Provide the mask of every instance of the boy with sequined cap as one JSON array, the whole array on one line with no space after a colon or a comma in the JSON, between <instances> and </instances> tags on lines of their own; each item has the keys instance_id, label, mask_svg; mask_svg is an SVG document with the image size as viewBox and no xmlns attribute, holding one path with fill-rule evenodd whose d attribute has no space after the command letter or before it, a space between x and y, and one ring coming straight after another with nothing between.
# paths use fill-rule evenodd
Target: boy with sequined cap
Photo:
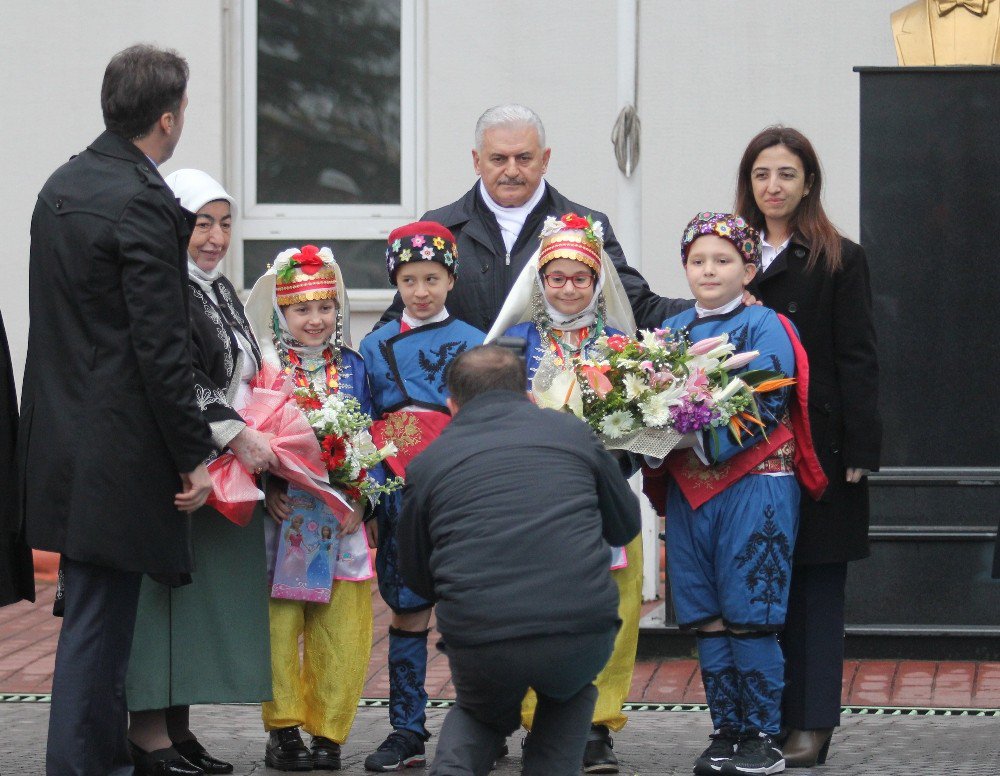
<instances>
[{"instance_id":1,"label":"boy with sequined cap","mask_svg":"<svg viewBox=\"0 0 1000 776\"><path fill-rule=\"evenodd\" d=\"M452 232L435 222L416 222L395 230L389 235L386 262L390 282L398 288L404 307L401 319L388 322L365 337L360 346L370 377L376 421L371 432L378 447L392 441L398 452L384 461L393 474L405 478L405 465L434 440L449 421L445 375L449 363L462 352L483 342L484 333L449 315L445 303L455 283L458 265L457 246ZM393 612L389 633L390 722L394 731L365 762L365 768L372 771L394 771L425 764L424 743L430 737L425 727L427 642L431 603L407 588L399 574L395 532L401 512L402 493L397 491L383 498L376 509L378 550L376 561L380 593Z\"/></svg>"},{"instance_id":2,"label":"boy with sequined cap","mask_svg":"<svg viewBox=\"0 0 1000 776\"><path fill-rule=\"evenodd\" d=\"M726 334L738 352L755 351L758 355L735 376L760 369L798 378L793 392L789 381L775 380L776 390L758 394L761 426L750 424L736 435L725 428L708 428L697 436L695 447L671 454L666 461L672 477L666 504L666 535L669 579L678 624L696 631L702 677L714 728L711 744L695 762L695 774L773 774L784 770L786 762L774 742L780 731L783 660L777 637L785 619L800 494L796 474L816 498L824 483L816 479L818 464L812 451L807 412L802 424L808 366L792 325L768 308L743 304L743 290L756 273L760 260L759 234L741 218L732 214L703 212L691 220L682 237L681 255L696 307L666 320L662 327L686 332L693 343Z\"/></svg>"},{"instance_id":3,"label":"boy with sequined cap","mask_svg":"<svg viewBox=\"0 0 1000 776\"><path fill-rule=\"evenodd\" d=\"M364 531L359 529L364 515L371 512L368 504L355 503L352 513L339 522L339 550L325 570L331 590L329 603L271 597L269 606L273 700L262 705L263 723L269 734L265 755L266 766L284 771L340 769L341 748L349 735L363 689L372 644L371 563ZM281 251L266 274L257 281L247 301L246 312L260 348L264 371L283 371L298 387L312 387L321 398L336 393L354 396L365 413L371 414L371 398L365 365L349 341L349 307L343 277L330 249L308 245ZM279 534L290 520L293 504L317 510L328 509L320 500L271 475L265 485L267 510L273 519L265 523L269 569L273 571ZM308 750L300 736L300 726L313 736Z\"/></svg>"}]
</instances>

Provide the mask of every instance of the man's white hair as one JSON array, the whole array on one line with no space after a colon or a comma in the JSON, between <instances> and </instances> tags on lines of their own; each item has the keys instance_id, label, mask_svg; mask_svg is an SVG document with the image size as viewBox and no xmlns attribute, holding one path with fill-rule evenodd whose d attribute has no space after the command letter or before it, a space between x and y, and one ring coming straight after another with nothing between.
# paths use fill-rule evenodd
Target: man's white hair
<instances>
[{"instance_id":1,"label":"man's white hair","mask_svg":"<svg viewBox=\"0 0 1000 776\"><path fill-rule=\"evenodd\" d=\"M545 148L545 131L540 118L534 111L523 105L515 103L511 103L493 107L485 111L478 119L475 130L475 148L482 151L485 132L498 126L527 125L533 127L537 133L540 147Z\"/></svg>"}]
</instances>

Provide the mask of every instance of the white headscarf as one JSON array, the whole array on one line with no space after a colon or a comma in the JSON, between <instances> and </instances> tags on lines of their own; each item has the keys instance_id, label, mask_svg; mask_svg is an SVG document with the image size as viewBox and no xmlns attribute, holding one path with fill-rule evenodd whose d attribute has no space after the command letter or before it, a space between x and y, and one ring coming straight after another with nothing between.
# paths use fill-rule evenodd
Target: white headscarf
<instances>
[{"instance_id":1,"label":"white headscarf","mask_svg":"<svg viewBox=\"0 0 1000 776\"><path fill-rule=\"evenodd\" d=\"M633 337L637 328L627 296L616 269L607 253L602 251L601 270L592 300L585 310L570 316L558 312L544 298L544 292L538 266L540 246L528 261L515 282L486 338L486 342L493 341L511 327L519 323L532 320L532 299L535 294L540 294L554 327L564 330L575 330L594 323L600 298L604 299L606 317L604 324L617 329Z\"/></svg>"},{"instance_id":2,"label":"white headscarf","mask_svg":"<svg viewBox=\"0 0 1000 776\"><path fill-rule=\"evenodd\" d=\"M229 203L231 214L235 216L236 205L235 200L218 181L208 174L198 169L187 168L175 171L166 176L165 181L183 208L192 214L196 214L207 204L214 201L225 201ZM218 304L211 284L223 274L220 261L211 271L204 271L188 256L188 275Z\"/></svg>"},{"instance_id":3,"label":"white headscarf","mask_svg":"<svg viewBox=\"0 0 1000 776\"><path fill-rule=\"evenodd\" d=\"M220 200L229 202L234 216L236 205L235 199L227 192L221 184L208 174L198 169L185 168L175 171L166 176L165 181L171 189L183 208L192 213L196 213L209 202Z\"/></svg>"}]
</instances>

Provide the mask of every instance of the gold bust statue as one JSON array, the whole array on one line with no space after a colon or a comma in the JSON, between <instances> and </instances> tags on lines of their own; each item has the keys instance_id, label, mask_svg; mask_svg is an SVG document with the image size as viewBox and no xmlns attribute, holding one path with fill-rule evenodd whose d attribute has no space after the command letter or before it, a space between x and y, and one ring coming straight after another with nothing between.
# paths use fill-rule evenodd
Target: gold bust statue
<instances>
[{"instance_id":1,"label":"gold bust statue","mask_svg":"<svg viewBox=\"0 0 1000 776\"><path fill-rule=\"evenodd\" d=\"M918 0L892 13L891 21L899 66L982 65L1000 64L1000 4L995 0Z\"/></svg>"}]
</instances>

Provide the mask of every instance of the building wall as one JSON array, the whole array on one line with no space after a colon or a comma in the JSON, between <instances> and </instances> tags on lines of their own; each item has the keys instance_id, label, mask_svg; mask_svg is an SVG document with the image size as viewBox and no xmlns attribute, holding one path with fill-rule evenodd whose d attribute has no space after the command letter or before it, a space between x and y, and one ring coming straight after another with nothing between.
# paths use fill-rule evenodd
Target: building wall
<instances>
[{"instance_id":1,"label":"building wall","mask_svg":"<svg viewBox=\"0 0 1000 776\"><path fill-rule=\"evenodd\" d=\"M28 332L27 275L30 218L38 191L53 170L87 145L104 130L100 109L100 90L105 66L114 53L136 42L148 42L177 49L188 61L192 72L185 126L175 157L163 170L176 169L179 163L222 175L223 137L223 4L196 0L173 0L168 4L148 2L101 2L97 0L51 0L41 3L24 0L4 1L0 29L0 60L3 64L0 91L4 119L0 124L0 144L4 159L4 174L0 189L0 242L5 247L0 255L0 305L9 338L18 385L22 373Z\"/></svg>"},{"instance_id":2,"label":"building wall","mask_svg":"<svg viewBox=\"0 0 1000 776\"><path fill-rule=\"evenodd\" d=\"M621 68L630 79L632 62L619 62L618 15L632 4L603 0L506 0L422 0L423 61L421 118L425 140L420 209L454 201L475 182L470 153L475 120L486 107L509 100L524 102L541 113L553 152L548 178L567 196L608 213L633 263L642 268L654 290L672 297L688 293L676 258L682 225L697 210L731 206L736 165L745 142L764 125L781 122L801 128L815 143L827 175L826 203L833 218L850 236L857 237L858 143L858 84L853 65L891 65L895 61L888 14L904 0L721 0L711 4L676 0L640 0L638 106L643 128L639 178L626 185L616 167L609 135L621 105L616 92ZM135 41L148 41L177 48L191 63L190 105L180 146L165 171L181 166L200 167L227 180L226 162L239 140L226 122L234 92L227 88L226 40L235 31L228 17L240 0L175 0L171 3L50 0L44 3L5 1L0 39L0 96L6 112L0 130L6 174L0 188L0 233L5 249L0 260L0 302L19 379L26 345L28 229L36 192L54 168L93 139L102 129L98 97L103 70L110 55ZM355 338L367 331L377 314L369 311L354 315ZM641 226L629 227L625 208L641 208Z\"/></svg>"}]
</instances>

